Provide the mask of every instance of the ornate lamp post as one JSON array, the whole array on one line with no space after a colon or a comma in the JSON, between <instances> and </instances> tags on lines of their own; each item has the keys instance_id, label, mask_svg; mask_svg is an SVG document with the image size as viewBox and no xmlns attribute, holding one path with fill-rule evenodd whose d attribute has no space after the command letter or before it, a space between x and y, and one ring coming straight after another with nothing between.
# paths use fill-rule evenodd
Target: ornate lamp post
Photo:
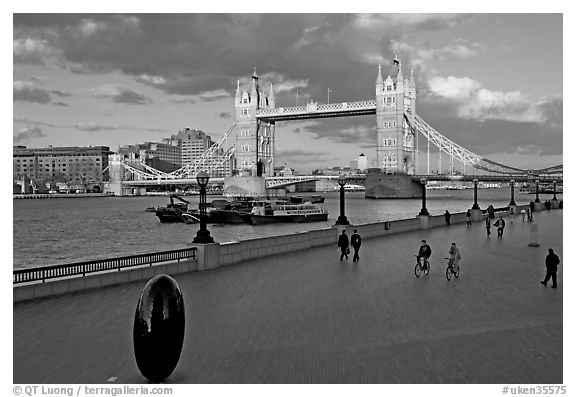
<instances>
[{"instance_id":1,"label":"ornate lamp post","mask_svg":"<svg viewBox=\"0 0 576 397\"><path fill-rule=\"evenodd\" d=\"M510 206L516 205L516 204L514 200L514 188L515 182L512 178L509 183L511 188L511 199L509 205Z\"/></svg>"},{"instance_id":2,"label":"ornate lamp post","mask_svg":"<svg viewBox=\"0 0 576 397\"><path fill-rule=\"evenodd\" d=\"M553 182L553 195L554 193L552 200L553 201L557 201L556 192L557 185L557 181L555 179Z\"/></svg>"},{"instance_id":3,"label":"ornate lamp post","mask_svg":"<svg viewBox=\"0 0 576 397\"><path fill-rule=\"evenodd\" d=\"M193 243L205 244L208 243L214 243L214 241L207 229L206 220L206 187L210 178L206 172L202 171L197 174L196 178L198 183L200 187L200 200L199 204L200 218L200 228L197 233L196 237L193 239Z\"/></svg>"},{"instance_id":4,"label":"ornate lamp post","mask_svg":"<svg viewBox=\"0 0 576 397\"><path fill-rule=\"evenodd\" d=\"M474 180L473 178L474 190L474 202L472 208L473 209L480 209L479 205L478 204L477 197L478 183L479 181L476 177Z\"/></svg>"},{"instance_id":5,"label":"ornate lamp post","mask_svg":"<svg viewBox=\"0 0 576 397\"><path fill-rule=\"evenodd\" d=\"M534 201L536 203L540 203L539 194L539 180L537 179L535 180L536 190L536 197Z\"/></svg>"},{"instance_id":6,"label":"ornate lamp post","mask_svg":"<svg viewBox=\"0 0 576 397\"><path fill-rule=\"evenodd\" d=\"M427 180L424 178L423 177L420 181L422 185L422 207L420 211L419 215L429 215L429 213L426 207L426 188Z\"/></svg>"},{"instance_id":7,"label":"ornate lamp post","mask_svg":"<svg viewBox=\"0 0 576 397\"><path fill-rule=\"evenodd\" d=\"M348 221L346 216L345 215L345 194L344 187L347 181L347 179L344 175L340 175L337 181L340 186L340 215L337 220L335 224L338 225L349 225L349 221Z\"/></svg>"}]
</instances>

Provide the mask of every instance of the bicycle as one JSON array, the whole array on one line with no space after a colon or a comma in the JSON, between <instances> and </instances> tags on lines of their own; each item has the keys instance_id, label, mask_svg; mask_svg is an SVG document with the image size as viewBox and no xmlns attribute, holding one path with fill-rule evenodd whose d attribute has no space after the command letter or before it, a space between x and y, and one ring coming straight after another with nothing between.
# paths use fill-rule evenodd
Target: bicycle
<instances>
[{"instance_id":1,"label":"bicycle","mask_svg":"<svg viewBox=\"0 0 576 397\"><path fill-rule=\"evenodd\" d=\"M430 264L427 259L426 257L421 257L420 261L417 258L417 262L414 269L415 275L417 277L419 277L422 272L426 275L428 275L430 270ZM418 255L414 255L414 256L418 258ZM424 261L424 265L422 264L422 260Z\"/></svg>"},{"instance_id":2,"label":"bicycle","mask_svg":"<svg viewBox=\"0 0 576 397\"><path fill-rule=\"evenodd\" d=\"M453 273L456 279L457 277L458 279L459 275L460 269L458 264L456 264L456 269L454 269L453 262L454 261L450 258L445 258L448 262L447 261L446 277L449 282Z\"/></svg>"}]
</instances>

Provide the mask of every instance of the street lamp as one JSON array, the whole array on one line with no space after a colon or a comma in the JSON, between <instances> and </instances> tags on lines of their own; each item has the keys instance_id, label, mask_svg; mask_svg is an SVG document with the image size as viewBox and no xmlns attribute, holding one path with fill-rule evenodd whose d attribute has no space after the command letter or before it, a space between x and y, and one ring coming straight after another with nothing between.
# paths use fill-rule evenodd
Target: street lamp
<instances>
[{"instance_id":1,"label":"street lamp","mask_svg":"<svg viewBox=\"0 0 576 397\"><path fill-rule=\"evenodd\" d=\"M510 206L516 205L514 198L514 188L515 182L512 178L512 180L510 180L509 184L511 188L511 199L509 205Z\"/></svg>"},{"instance_id":2,"label":"street lamp","mask_svg":"<svg viewBox=\"0 0 576 397\"><path fill-rule=\"evenodd\" d=\"M537 179L535 180L536 190L536 197L534 201L536 203L540 203L539 194L539 180Z\"/></svg>"},{"instance_id":3,"label":"street lamp","mask_svg":"<svg viewBox=\"0 0 576 397\"><path fill-rule=\"evenodd\" d=\"M473 179L474 189L474 202L472 208L473 209L480 209L479 204L478 206L477 195L478 184L479 180L476 178Z\"/></svg>"},{"instance_id":4,"label":"street lamp","mask_svg":"<svg viewBox=\"0 0 576 397\"><path fill-rule=\"evenodd\" d=\"M346 216L345 215L345 200L344 187L347 181L347 179L344 175L340 175L337 181L340 186L340 215L336 221L336 225L349 225L349 221L348 221Z\"/></svg>"},{"instance_id":5,"label":"street lamp","mask_svg":"<svg viewBox=\"0 0 576 397\"><path fill-rule=\"evenodd\" d=\"M423 177L420 181L422 185L422 207L420 211L419 215L429 215L429 213L426 207L426 188L427 180L424 178Z\"/></svg>"},{"instance_id":6,"label":"street lamp","mask_svg":"<svg viewBox=\"0 0 576 397\"><path fill-rule=\"evenodd\" d=\"M197 233L196 237L193 239L193 243L205 244L208 243L214 243L214 241L207 229L206 220L206 187L210 178L208 174L203 171L201 171L197 174L196 179L200 187L200 200L199 204L200 220L200 228Z\"/></svg>"}]
</instances>

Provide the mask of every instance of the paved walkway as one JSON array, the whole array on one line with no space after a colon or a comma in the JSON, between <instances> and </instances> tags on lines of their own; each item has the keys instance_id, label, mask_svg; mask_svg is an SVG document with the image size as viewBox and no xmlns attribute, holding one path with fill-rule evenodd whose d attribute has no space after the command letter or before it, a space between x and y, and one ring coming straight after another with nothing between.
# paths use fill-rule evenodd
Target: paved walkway
<instances>
[{"instance_id":1,"label":"paved walkway","mask_svg":"<svg viewBox=\"0 0 576 397\"><path fill-rule=\"evenodd\" d=\"M562 298L564 261L559 268L559 289L539 285L545 274L544 260L548 248L553 247L562 260L562 210L536 213L540 247L531 249L530 224L517 218L514 224L508 222L503 239L486 237L482 222L474 223L470 229L464 224L365 240L363 244L360 263L339 262L336 245L253 261L216 270L175 276L183 291L186 308L186 332L182 356L168 383L563 383ZM135 307L144 281L14 305L14 383L108 383L147 383L136 368L132 344L132 330ZM413 255L424 237L433 248L431 275L417 279L413 275ZM444 276L444 259L452 241L456 241L462 252L461 277L448 283Z\"/></svg>"}]
</instances>

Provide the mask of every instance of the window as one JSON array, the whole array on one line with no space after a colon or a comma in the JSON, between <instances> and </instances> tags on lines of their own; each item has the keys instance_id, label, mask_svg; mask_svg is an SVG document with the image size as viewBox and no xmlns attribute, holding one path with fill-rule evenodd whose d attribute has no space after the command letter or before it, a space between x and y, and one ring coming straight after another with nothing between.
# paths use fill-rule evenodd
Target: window
<instances>
[{"instance_id":1,"label":"window","mask_svg":"<svg viewBox=\"0 0 576 397\"><path fill-rule=\"evenodd\" d=\"M242 109L242 115L249 115L249 109Z\"/></svg>"},{"instance_id":2,"label":"window","mask_svg":"<svg viewBox=\"0 0 576 397\"><path fill-rule=\"evenodd\" d=\"M391 91L393 89L392 85L387 85L386 88L387 91Z\"/></svg>"}]
</instances>

